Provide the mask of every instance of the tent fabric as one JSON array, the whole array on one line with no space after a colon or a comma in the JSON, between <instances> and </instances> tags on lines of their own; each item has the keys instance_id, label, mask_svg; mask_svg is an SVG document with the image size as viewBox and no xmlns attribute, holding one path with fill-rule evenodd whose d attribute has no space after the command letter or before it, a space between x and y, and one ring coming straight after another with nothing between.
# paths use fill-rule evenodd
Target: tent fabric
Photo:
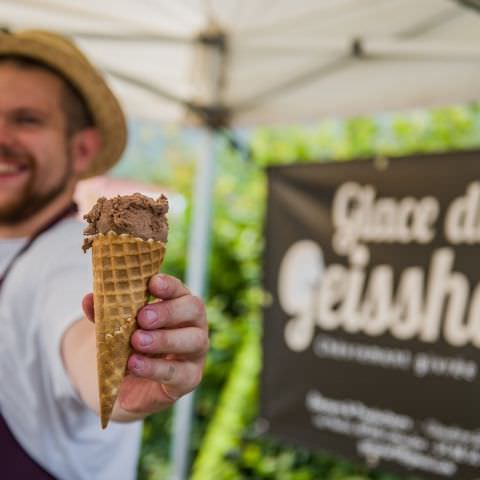
<instances>
[{"instance_id":1,"label":"tent fabric","mask_svg":"<svg viewBox=\"0 0 480 480\"><path fill-rule=\"evenodd\" d=\"M0 5L0 27L12 29L29 28L49 28L72 36L106 74L128 114L135 117L165 122L194 123L211 118L239 126L307 122L327 117L340 117L411 108L477 101L480 96L480 2L464 0L224 0L101 0L1 0Z\"/></svg>"}]
</instances>

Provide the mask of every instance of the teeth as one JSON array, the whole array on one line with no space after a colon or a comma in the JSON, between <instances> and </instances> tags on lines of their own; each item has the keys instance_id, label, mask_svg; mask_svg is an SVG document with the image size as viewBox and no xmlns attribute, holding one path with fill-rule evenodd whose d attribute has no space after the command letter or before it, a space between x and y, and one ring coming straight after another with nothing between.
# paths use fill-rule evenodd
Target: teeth
<instances>
[{"instance_id":1,"label":"teeth","mask_svg":"<svg viewBox=\"0 0 480 480\"><path fill-rule=\"evenodd\" d=\"M19 172L21 170L20 166L12 164L4 163L0 163L0 174L11 174Z\"/></svg>"}]
</instances>

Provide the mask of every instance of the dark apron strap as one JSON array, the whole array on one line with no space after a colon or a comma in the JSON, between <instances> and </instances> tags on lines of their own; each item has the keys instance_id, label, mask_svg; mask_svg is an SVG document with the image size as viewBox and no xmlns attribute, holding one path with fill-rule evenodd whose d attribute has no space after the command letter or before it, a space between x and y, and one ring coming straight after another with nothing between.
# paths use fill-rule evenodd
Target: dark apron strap
<instances>
[{"instance_id":1,"label":"dark apron strap","mask_svg":"<svg viewBox=\"0 0 480 480\"><path fill-rule=\"evenodd\" d=\"M0 414L0 479L5 480L55 480L55 478L43 469L35 462L31 458L23 449L16 440L10 431L3 417Z\"/></svg>"},{"instance_id":2,"label":"dark apron strap","mask_svg":"<svg viewBox=\"0 0 480 480\"><path fill-rule=\"evenodd\" d=\"M54 227L58 223L65 218L74 214L78 213L78 207L75 202L71 202L66 208L61 211L45 225L36 232L27 242L15 255L0 276L0 291L8 274L13 267L20 256L28 250L39 236Z\"/></svg>"}]
</instances>

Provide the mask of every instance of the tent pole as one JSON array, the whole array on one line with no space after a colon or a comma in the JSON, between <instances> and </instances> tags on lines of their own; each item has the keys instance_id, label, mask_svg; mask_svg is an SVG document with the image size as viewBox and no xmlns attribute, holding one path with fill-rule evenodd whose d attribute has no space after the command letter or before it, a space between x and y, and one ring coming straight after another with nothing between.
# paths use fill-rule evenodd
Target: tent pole
<instances>
[{"instance_id":1,"label":"tent pole","mask_svg":"<svg viewBox=\"0 0 480 480\"><path fill-rule=\"evenodd\" d=\"M204 298L206 293L206 277L209 247L213 190L215 172L216 132L208 127L201 131L203 143L203 153L197 157L197 167L195 177L195 187L193 200L192 221L189 240L188 261L186 276L186 284L194 295ZM188 474L190 458L189 458L194 392L179 399L174 408L173 431L171 454L171 480L186 480Z\"/></svg>"}]
</instances>

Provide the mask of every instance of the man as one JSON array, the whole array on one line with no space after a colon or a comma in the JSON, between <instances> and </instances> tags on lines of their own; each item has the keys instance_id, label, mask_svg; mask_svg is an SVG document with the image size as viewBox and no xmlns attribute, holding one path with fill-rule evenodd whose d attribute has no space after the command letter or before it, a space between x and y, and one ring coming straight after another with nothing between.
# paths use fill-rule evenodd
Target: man
<instances>
[{"instance_id":1,"label":"man","mask_svg":"<svg viewBox=\"0 0 480 480\"><path fill-rule=\"evenodd\" d=\"M125 146L125 120L117 101L104 81L84 56L66 39L47 32L29 31L14 34L0 33L0 377L2 384L0 391L0 473L1 478L130 479L135 477L142 419L147 415L171 406L178 398L195 388L199 383L208 346L208 334L204 306L178 279L165 275L156 275L150 280L149 291L160 300L141 309L137 316L139 328L132 337L133 352L108 429L102 431L99 424L94 330L91 285L90 258L81 252L83 224L73 217L72 197L78 180L104 172L118 160Z\"/></svg>"}]
</instances>

